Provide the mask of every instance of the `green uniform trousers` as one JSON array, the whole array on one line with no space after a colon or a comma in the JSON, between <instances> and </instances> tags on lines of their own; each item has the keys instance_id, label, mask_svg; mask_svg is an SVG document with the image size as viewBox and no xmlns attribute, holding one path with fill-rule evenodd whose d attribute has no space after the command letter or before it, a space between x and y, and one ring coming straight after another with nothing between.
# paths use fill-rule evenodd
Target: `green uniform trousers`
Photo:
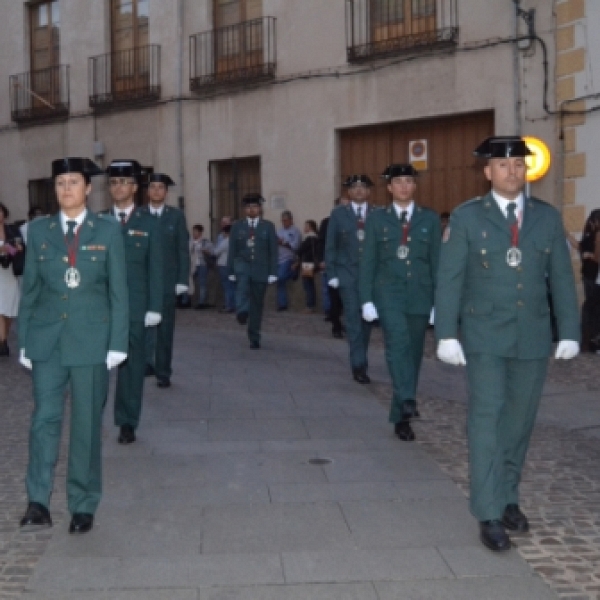
<instances>
[{"instance_id":1,"label":"green uniform trousers","mask_svg":"<svg viewBox=\"0 0 600 600\"><path fill-rule=\"evenodd\" d=\"M470 511L480 521L500 519L507 504L519 504L518 487L541 396L547 369L547 358L530 360L507 358L484 354L467 354L466 359L469 390L468 423L469 466L470 472Z\"/></svg>"},{"instance_id":2,"label":"green uniform trousers","mask_svg":"<svg viewBox=\"0 0 600 600\"><path fill-rule=\"evenodd\" d=\"M142 407L143 388L145 376L145 329L144 322L138 321L130 321L129 328L128 358L118 366L114 411L115 425L119 427L126 424L131 425L134 429L138 428Z\"/></svg>"},{"instance_id":3,"label":"green uniform trousers","mask_svg":"<svg viewBox=\"0 0 600 600\"><path fill-rule=\"evenodd\" d=\"M247 331L248 339L252 342L260 342L261 337L260 333L263 313L264 302L267 286L267 282L259 282L252 280L247 274L237 274L237 280L235 300L236 304L236 313L244 312L248 312L248 320Z\"/></svg>"},{"instance_id":4,"label":"green uniform trousers","mask_svg":"<svg viewBox=\"0 0 600 600\"><path fill-rule=\"evenodd\" d=\"M402 294L384 293L375 293L375 301L384 337L386 362L392 380L393 394L389 416L389 422L394 423L401 421L404 412L412 414L416 407L416 394L423 353L425 336L430 316L418 315L409 315L398 309L402 304Z\"/></svg>"},{"instance_id":5,"label":"green uniform trousers","mask_svg":"<svg viewBox=\"0 0 600 600\"><path fill-rule=\"evenodd\" d=\"M153 366L157 379L170 379L172 375L172 358L177 296L173 293L164 296L161 322L155 327L146 327L145 340L146 364Z\"/></svg>"},{"instance_id":6,"label":"green uniform trousers","mask_svg":"<svg viewBox=\"0 0 600 600\"><path fill-rule=\"evenodd\" d=\"M367 354L372 325L368 322L362 319L362 308L359 299L358 283L350 286L340 286L339 290L342 301L347 340L349 345L349 358L352 369L359 368L367 368L368 364Z\"/></svg>"},{"instance_id":7,"label":"green uniform trousers","mask_svg":"<svg viewBox=\"0 0 600 600\"><path fill-rule=\"evenodd\" d=\"M26 480L28 500L48 507L53 487L55 466L58 459L65 402L65 391L70 383L71 411L69 449L67 477L67 492L68 508L71 513L95 513L102 494L102 466L101 459L102 429L102 414L108 391L108 371L105 363L94 365L74 367L62 366L59 352L53 352L49 360L32 362L34 404L29 441L29 462Z\"/></svg>"}]
</instances>

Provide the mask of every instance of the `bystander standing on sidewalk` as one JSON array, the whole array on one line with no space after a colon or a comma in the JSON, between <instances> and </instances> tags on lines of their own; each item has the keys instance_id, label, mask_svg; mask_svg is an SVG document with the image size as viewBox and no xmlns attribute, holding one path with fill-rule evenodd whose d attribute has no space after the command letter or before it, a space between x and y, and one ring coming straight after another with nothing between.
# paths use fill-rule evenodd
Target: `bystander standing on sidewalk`
<instances>
[{"instance_id":1,"label":"bystander standing on sidewalk","mask_svg":"<svg viewBox=\"0 0 600 600\"><path fill-rule=\"evenodd\" d=\"M293 223L293 217L291 211L284 211L281 216L282 227L277 230L278 245L277 296L277 311L283 311L288 309L288 302L287 283L293 276L292 266L296 260L296 254L300 246L302 238L301 232Z\"/></svg>"},{"instance_id":2,"label":"bystander standing on sidewalk","mask_svg":"<svg viewBox=\"0 0 600 600\"><path fill-rule=\"evenodd\" d=\"M223 225L219 236L219 240L214 248L213 253L216 259L218 271L224 299L224 304L222 308L219 312L227 313L231 313L235 312L235 282L230 280L227 266L230 240L231 225Z\"/></svg>"},{"instance_id":3,"label":"bystander standing on sidewalk","mask_svg":"<svg viewBox=\"0 0 600 600\"><path fill-rule=\"evenodd\" d=\"M196 294L196 302L195 309L200 310L210 308L207 302L208 286L208 277L209 261L212 256L213 250L213 246L212 242L204 237L204 228L202 224L193 225L192 234L192 239L190 243L192 259L192 263L194 267L193 276Z\"/></svg>"},{"instance_id":4,"label":"bystander standing on sidewalk","mask_svg":"<svg viewBox=\"0 0 600 600\"><path fill-rule=\"evenodd\" d=\"M318 236L317 225L314 220L307 220L304 225L304 232L305 236L299 248L298 255L299 268L305 295L306 306L303 312L308 313L314 313L316 306L316 288L315 281L319 266L319 258L322 254L320 246L320 241Z\"/></svg>"}]
</instances>

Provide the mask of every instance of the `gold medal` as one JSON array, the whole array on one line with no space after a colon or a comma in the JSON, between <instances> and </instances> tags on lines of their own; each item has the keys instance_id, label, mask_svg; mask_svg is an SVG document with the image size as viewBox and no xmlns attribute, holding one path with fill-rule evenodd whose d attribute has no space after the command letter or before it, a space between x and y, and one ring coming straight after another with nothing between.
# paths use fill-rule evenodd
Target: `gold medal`
<instances>
[{"instance_id":1,"label":"gold medal","mask_svg":"<svg viewBox=\"0 0 600 600\"><path fill-rule=\"evenodd\" d=\"M79 271L74 267L70 267L66 270L64 279L66 284L68 288L73 289L79 286L81 281L81 277Z\"/></svg>"},{"instance_id":2,"label":"gold medal","mask_svg":"<svg viewBox=\"0 0 600 600\"><path fill-rule=\"evenodd\" d=\"M514 268L518 267L522 261L522 254L521 250L517 247L513 246L508 249L506 257L506 261L509 267Z\"/></svg>"}]
</instances>

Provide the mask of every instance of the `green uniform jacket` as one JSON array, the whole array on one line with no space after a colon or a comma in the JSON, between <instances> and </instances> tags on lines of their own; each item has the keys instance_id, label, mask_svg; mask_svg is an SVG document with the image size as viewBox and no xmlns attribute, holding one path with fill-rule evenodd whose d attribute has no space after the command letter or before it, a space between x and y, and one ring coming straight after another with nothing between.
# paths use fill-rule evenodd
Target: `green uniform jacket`
<instances>
[{"instance_id":1,"label":"green uniform jacket","mask_svg":"<svg viewBox=\"0 0 600 600\"><path fill-rule=\"evenodd\" d=\"M508 266L506 256L511 243L511 232L506 220L491 193L459 206L452 214L442 247L436 295L435 329L437 339L458 338L459 319L461 323L461 338L466 353L485 353L507 358L540 359L549 356L552 342L546 276L549 283L561 340L579 340L578 306L571 263L561 217L555 208L536 198L525 198L522 223L518 241L522 256L521 265L515 268Z\"/></svg>"},{"instance_id":2,"label":"green uniform jacket","mask_svg":"<svg viewBox=\"0 0 600 600\"><path fill-rule=\"evenodd\" d=\"M377 304L374 298L399 284L403 286L402 305L397 308L408 314L421 315L429 315L433 305L441 239L439 216L432 210L415 205L409 225L407 244L409 253L406 259L399 259L397 253L403 239L403 231L395 209L391 204L387 209L375 211L366 221L366 232L359 281L360 301L361 305L370 302Z\"/></svg>"},{"instance_id":3,"label":"green uniform jacket","mask_svg":"<svg viewBox=\"0 0 600 600\"><path fill-rule=\"evenodd\" d=\"M278 240L274 226L272 222L260 218L255 231L254 243L253 247L248 247L249 231L248 220L245 218L234 223L231 230L228 257L228 270L229 274L237 275L244 274L256 282L267 282L269 276L277 276Z\"/></svg>"},{"instance_id":4,"label":"green uniform jacket","mask_svg":"<svg viewBox=\"0 0 600 600\"><path fill-rule=\"evenodd\" d=\"M129 291L130 321L144 321L146 312L162 313L163 301L163 281L164 277L162 244L158 225L158 221L140 208L135 208L131 213L126 225L120 225L123 237L127 270L127 279ZM114 216L113 210L107 213Z\"/></svg>"},{"instance_id":5,"label":"green uniform jacket","mask_svg":"<svg viewBox=\"0 0 600 600\"><path fill-rule=\"evenodd\" d=\"M325 261L328 280L338 278L341 288L358 283L359 265L363 251L364 241L360 242L357 235L358 227L358 220L351 204L334 208L331 214L328 225L325 249ZM365 223L365 234L366 232L366 225L376 210L371 206L367 205L367 217Z\"/></svg>"},{"instance_id":6,"label":"green uniform jacket","mask_svg":"<svg viewBox=\"0 0 600 600\"><path fill-rule=\"evenodd\" d=\"M29 224L28 243L18 321L19 347L25 349L25 356L34 361L46 361L59 346L62 366L79 366L103 363L109 350L127 353L128 344L128 297L123 244L118 225L114 220L88 212L80 229L76 265L81 277L79 286L71 289L65 284L65 273L68 267L67 249L59 215L33 221Z\"/></svg>"},{"instance_id":7,"label":"green uniform jacket","mask_svg":"<svg viewBox=\"0 0 600 600\"><path fill-rule=\"evenodd\" d=\"M170 206L164 206L162 214L158 220L162 235L164 278L165 293L175 294L175 289L177 284L189 286L190 263L189 238L185 216L181 210ZM153 218L147 206L140 210Z\"/></svg>"}]
</instances>

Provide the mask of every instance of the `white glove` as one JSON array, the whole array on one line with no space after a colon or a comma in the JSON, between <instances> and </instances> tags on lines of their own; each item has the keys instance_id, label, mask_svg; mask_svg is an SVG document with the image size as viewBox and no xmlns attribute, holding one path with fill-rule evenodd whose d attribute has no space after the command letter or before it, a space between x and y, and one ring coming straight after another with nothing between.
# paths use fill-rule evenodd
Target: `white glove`
<instances>
[{"instance_id":1,"label":"white glove","mask_svg":"<svg viewBox=\"0 0 600 600\"><path fill-rule=\"evenodd\" d=\"M437 357L443 362L454 365L466 365L466 361L460 342L455 339L440 340L437 349Z\"/></svg>"},{"instance_id":2,"label":"white glove","mask_svg":"<svg viewBox=\"0 0 600 600\"><path fill-rule=\"evenodd\" d=\"M229 277L228 277L230 281L235 282L236 280L236 276L234 275L229 275Z\"/></svg>"},{"instance_id":3,"label":"white glove","mask_svg":"<svg viewBox=\"0 0 600 600\"><path fill-rule=\"evenodd\" d=\"M329 286L336 289L339 287L339 280L338 278L334 278L330 280L329 279L328 284Z\"/></svg>"},{"instance_id":4,"label":"white glove","mask_svg":"<svg viewBox=\"0 0 600 600\"><path fill-rule=\"evenodd\" d=\"M362 317L365 321L370 322L378 319L378 313L376 308L372 302L367 302L362 307Z\"/></svg>"},{"instance_id":5,"label":"white glove","mask_svg":"<svg viewBox=\"0 0 600 600\"><path fill-rule=\"evenodd\" d=\"M176 295L180 295L187 292L189 288L187 285L180 284L176 284L176 288L175 289Z\"/></svg>"},{"instance_id":6,"label":"white glove","mask_svg":"<svg viewBox=\"0 0 600 600\"><path fill-rule=\"evenodd\" d=\"M276 282L277 281L277 277L272 275L268 277L268 284L272 284Z\"/></svg>"},{"instance_id":7,"label":"white glove","mask_svg":"<svg viewBox=\"0 0 600 600\"><path fill-rule=\"evenodd\" d=\"M21 365L30 370L32 369L32 364L31 360L26 357L25 354L25 349L20 349L20 352L19 361Z\"/></svg>"},{"instance_id":8,"label":"white glove","mask_svg":"<svg viewBox=\"0 0 600 600\"><path fill-rule=\"evenodd\" d=\"M561 359L568 360L573 358L579 354L580 349L579 342L567 340L563 340L559 342L556 350L555 357L557 359Z\"/></svg>"},{"instance_id":9,"label":"white glove","mask_svg":"<svg viewBox=\"0 0 600 600\"><path fill-rule=\"evenodd\" d=\"M152 311L148 311L145 315L145 327L152 327L157 325L161 322L162 318L161 314Z\"/></svg>"},{"instance_id":10,"label":"white glove","mask_svg":"<svg viewBox=\"0 0 600 600\"><path fill-rule=\"evenodd\" d=\"M127 357L126 353L115 351L111 351L109 350L107 354L106 361L107 369L110 370L125 361Z\"/></svg>"}]
</instances>

